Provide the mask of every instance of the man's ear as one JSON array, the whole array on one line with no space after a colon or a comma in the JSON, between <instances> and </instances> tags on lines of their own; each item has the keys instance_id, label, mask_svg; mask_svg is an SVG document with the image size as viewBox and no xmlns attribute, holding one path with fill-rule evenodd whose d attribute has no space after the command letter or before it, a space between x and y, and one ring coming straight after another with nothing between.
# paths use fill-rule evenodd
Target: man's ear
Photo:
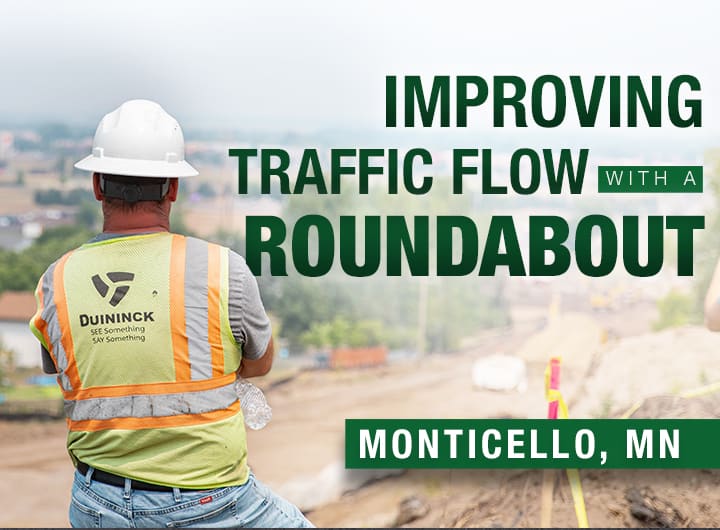
<instances>
[{"instance_id":1,"label":"man's ear","mask_svg":"<svg viewBox=\"0 0 720 530\"><path fill-rule=\"evenodd\" d=\"M175 202L177 198L179 187L179 178L169 178L169 187L166 196L171 202Z\"/></svg>"},{"instance_id":2,"label":"man's ear","mask_svg":"<svg viewBox=\"0 0 720 530\"><path fill-rule=\"evenodd\" d=\"M96 200L101 201L103 200L104 196L101 190L100 185L100 173L93 173L93 189Z\"/></svg>"}]
</instances>

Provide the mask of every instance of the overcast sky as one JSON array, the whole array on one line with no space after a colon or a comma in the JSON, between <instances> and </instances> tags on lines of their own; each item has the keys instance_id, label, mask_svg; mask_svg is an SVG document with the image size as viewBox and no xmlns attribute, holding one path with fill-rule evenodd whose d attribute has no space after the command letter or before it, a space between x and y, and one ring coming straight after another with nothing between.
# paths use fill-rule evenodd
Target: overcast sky
<instances>
[{"instance_id":1,"label":"overcast sky","mask_svg":"<svg viewBox=\"0 0 720 530\"><path fill-rule=\"evenodd\" d=\"M532 80L536 75L660 74L667 78L684 73L696 75L702 83L704 130L720 131L719 2L595 2L545 2L495 2L444 2L238 1L70 1L4 0L0 8L0 120L61 120L92 124L124 100L139 97L157 100L184 125L195 127L309 131L326 128L372 129L384 127L384 77L389 74L519 75Z\"/></svg>"}]
</instances>

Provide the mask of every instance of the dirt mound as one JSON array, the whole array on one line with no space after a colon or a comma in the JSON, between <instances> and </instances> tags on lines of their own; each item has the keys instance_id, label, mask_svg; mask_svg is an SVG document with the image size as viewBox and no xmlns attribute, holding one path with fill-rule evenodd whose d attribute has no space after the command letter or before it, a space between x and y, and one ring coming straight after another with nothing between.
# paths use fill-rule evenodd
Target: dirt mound
<instances>
[{"instance_id":1,"label":"dirt mound","mask_svg":"<svg viewBox=\"0 0 720 530\"><path fill-rule=\"evenodd\" d=\"M548 322L544 329L533 335L521 346L516 355L529 363L539 363L546 364L551 357L556 356L562 357L563 365L569 369L583 373L589 368L594 356L606 339L606 333L603 327L594 319L588 315L577 313L567 313L559 315Z\"/></svg>"},{"instance_id":2,"label":"dirt mound","mask_svg":"<svg viewBox=\"0 0 720 530\"><path fill-rule=\"evenodd\" d=\"M310 514L311 520L320 527L355 526L394 526L404 516L404 504L408 498L418 497L423 499L422 516L407 522L402 526L424 528L484 527L537 527L540 522L542 479L542 470L411 470L405 475L380 481L344 496L336 502L325 506ZM670 526L689 527L717 527L720 523L717 507L720 502L720 470L682 470L602 469L580 471L590 527L615 527L638 528ZM565 473L558 471L556 475L551 526L570 528L578 526L572 498Z\"/></svg>"},{"instance_id":3,"label":"dirt mound","mask_svg":"<svg viewBox=\"0 0 720 530\"><path fill-rule=\"evenodd\" d=\"M671 503L664 499L655 495L651 488L647 487L641 488L632 487L627 489L625 498L630 504L629 510L632 516L640 522L649 526L656 526L662 528L670 528L687 527L690 522L689 517Z\"/></svg>"},{"instance_id":4,"label":"dirt mound","mask_svg":"<svg viewBox=\"0 0 720 530\"><path fill-rule=\"evenodd\" d=\"M720 417L720 393L716 392L708 395L692 398L687 398L669 395L652 397L644 400L635 411L630 414L629 418L683 418L706 419L714 419Z\"/></svg>"},{"instance_id":5,"label":"dirt mound","mask_svg":"<svg viewBox=\"0 0 720 530\"><path fill-rule=\"evenodd\" d=\"M628 410L633 404L652 397L672 394L677 395L720 380L720 334L715 334L695 325L621 339L599 352L596 363L573 399L569 399L570 415L575 418L614 416ZM670 417L662 413L659 417Z\"/></svg>"}]
</instances>

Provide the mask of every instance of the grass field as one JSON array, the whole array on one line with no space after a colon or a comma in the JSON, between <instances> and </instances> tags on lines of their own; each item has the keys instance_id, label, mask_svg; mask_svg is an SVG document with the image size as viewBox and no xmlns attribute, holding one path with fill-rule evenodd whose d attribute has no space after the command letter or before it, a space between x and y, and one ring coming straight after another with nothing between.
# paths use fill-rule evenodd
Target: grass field
<instances>
[{"instance_id":1,"label":"grass field","mask_svg":"<svg viewBox=\"0 0 720 530\"><path fill-rule=\"evenodd\" d=\"M0 387L0 394L4 399L0 398L0 403L5 402L9 403L16 401L32 401L55 400L63 398L59 386L36 386L24 385L4 388Z\"/></svg>"}]
</instances>

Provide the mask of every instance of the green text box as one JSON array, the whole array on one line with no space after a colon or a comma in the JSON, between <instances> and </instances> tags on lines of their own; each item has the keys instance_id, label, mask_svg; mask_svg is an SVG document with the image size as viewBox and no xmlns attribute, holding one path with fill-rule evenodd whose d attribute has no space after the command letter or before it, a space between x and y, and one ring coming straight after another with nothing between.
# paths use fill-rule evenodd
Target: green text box
<instances>
[{"instance_id":1,"label":"green text box","mask_svg":"<svg viewBox=\"0 0 720 530\"><path fill-rule=\"evenodd\" d=\"M596 419L547 420L497 419L480 420L466 419L347 419L345 427L346 468L640 468L720 468L720 452L716 449L720 435L720 420L694 419ZM595 450L590 451L592 438Z\"/></svg>"},{"instance_id":2,"label":"green text box","mask_svg":"<svg viewBox=\"0 0 720 530\"><path fill-rule=\"evenodd\" d=\"M703 166L598 166L598 193L703 193Z\"/></svg>"}]
</instances>

